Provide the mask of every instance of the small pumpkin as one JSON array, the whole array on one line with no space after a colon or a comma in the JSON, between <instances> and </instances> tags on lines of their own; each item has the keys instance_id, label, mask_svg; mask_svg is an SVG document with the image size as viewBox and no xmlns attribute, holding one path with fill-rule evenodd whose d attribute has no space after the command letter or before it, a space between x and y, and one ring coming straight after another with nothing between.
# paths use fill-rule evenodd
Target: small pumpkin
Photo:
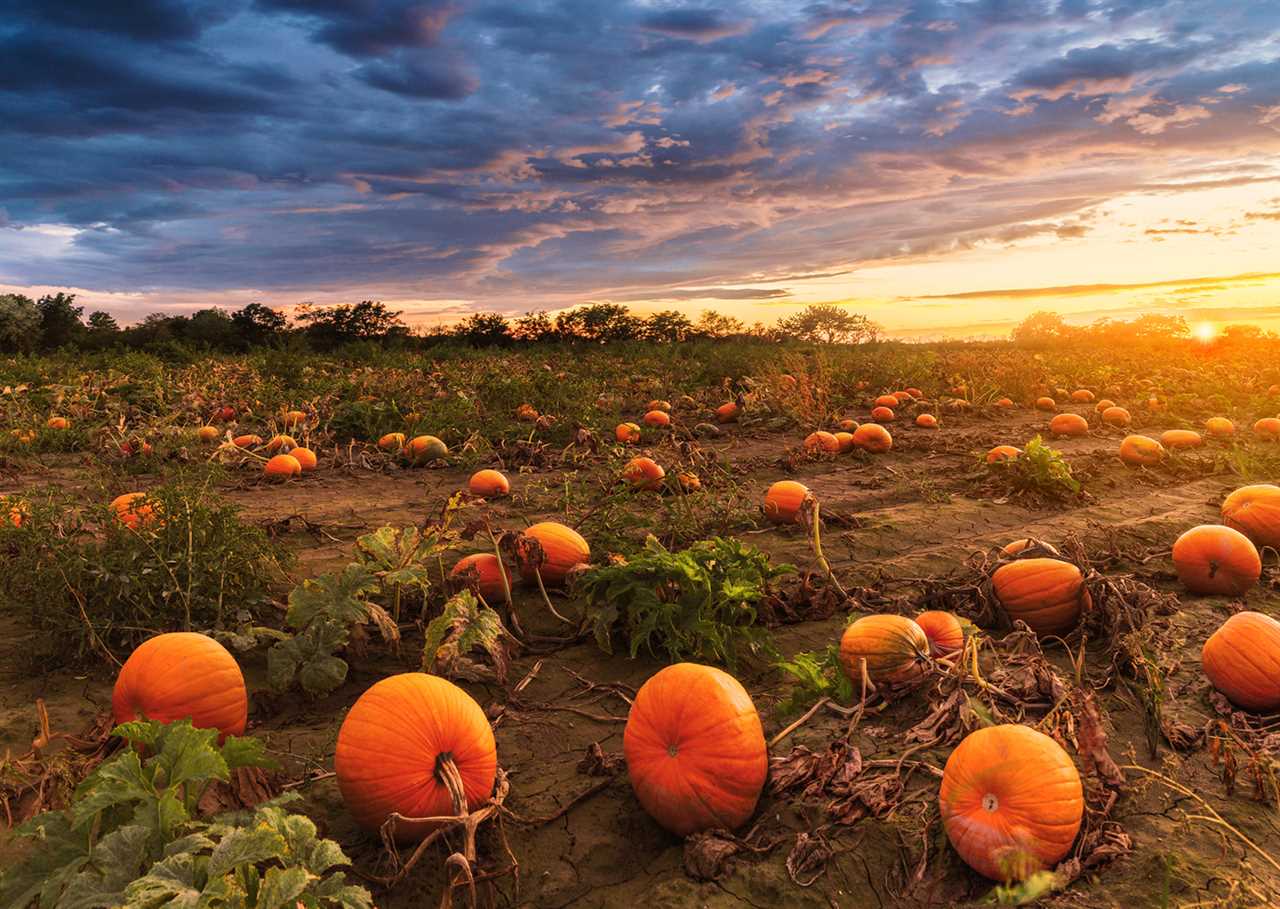
<instances>
[{"instance_id":1,"label":"small pumpkin","mask_svg":"<svg viewBox=\"0 0 1280 909\"><path fill-rule=\"evenodd\" d=\"M1257 484L1239 488L1227 496L1220 508L1224 524L1244 534L1258 547L1269 547L1280 550L1280 486L1268 484Z\"/></svg>"},{"instance_id":2,"label":"small pumpkin","mask_svg":"<svg viewBox=\"0 0 1280 909\"><path fill-rule=\"evenodd\" d=\"M668 413L662 410L651 410L644 414L642 421L645 425L656 427L665 427L670 425L671 419Z\"/></svg>"},{"instance_id":3,"label":"small pumpkin","mask_svg":"<svg viewBox=\"0 0 1280 909\"><path fill-rule=\"evenodd\" d=\"M266 449L268 453L287 453L298 446L296 440L291 436L284 434L276 434L266 443Z\"/></svg>"},{"instance_id":4,"label":"small pumpkin","mask_svg":"<svg viewBox=\"0 0 1280 909\"><path fill-rule=\"evenodd\" d=\"M1172 549L1172 557L1179 579L1187 589L1194 593L1237 597L1243 595L1257 583L1261 574L1261 559L1255 546L1244 534L1230 527L1221 525L1200 525L1185 532L1175 542Z\"/></svg>"},{"instance_id":5,"label":"small pumpkin","mask_svg":"<svg viewBox=\"0 0 1280 909\"><path fill-rule=\"evenodd\" d=\"M768 756L761 721L749 694L735 678L716 668L692 663L678 663L660 670L641 686L630 709L624 732L623 747L631 786L641 807L665 829L679 837L714 828L737 829L754 814L768 772Z\"/></svg>"},{"instance_id":6,"label":"small pumpkin","mask_svg":"<svg viewBox=\"0 0 1280 909\"><path fill-rule=\"evenodd\" d=\"M839 660L847 676L857 684L862 678L862 662L866 664L867 675L873 683L897 684L913 682L922 677L927 666L930 644L927 635L917 623L903 616L890 614L880 614L861 617L846 628L840 641Z\"/></svg>"},{"instance_id":7,"label":"small pumpkin","mask_svg":"<svg viewBox=\"0 0 1280 909\"><path fill-rule=\"evenodd\" d=\"M211 422L230 422L236 419L237 413L235 408L230 406L222 406L214 411L211 417Z\"/></svg>"},{"instance_id":8,"label":"small pumpkin","mask_svg":"<svg viewBox=\"0 0 1280 909\"><path fill-rule=\"evenodd\" d=\"M69 429L70 423L67 418L58 416L52 416L46 422L46 427L51 430L62 431Z\"/></svg>"},{"instance_id":9,"label":"small pumpkin","mask_svg":"<svg viewBox=\"0 0 1280 909\"><path fill-rule=\"evenodd\" d=\"M991 464L1015 460L1023 454L1022 450L1016 447L1008 445L1002 445L991 448L988 452L985 459L987 464Z\"/></svg>"},{"instance_id":10,"label":"small pumpkin","mask_svg":"<svg viewBox=\"0 0 1280 909\"><path fill-rule=\"evenodd\" d=\"M1095 400L1095 396L1093 392L1087 389L1077 389L1071 393L1071 400L1075 403L1090 403Z\"/></svg>"},{"instance_id":11,"label":"small pumpkin","mask_svg":"<svg viewBox=\"0 0 1280 909\"><path fill-rule=\"evenodd\" d=\"M300 462L290 454L278 454L269 459L264 466L264 473L269 479L281 481L300 476L302 471Z\"/></svg>"},{"instance_id":12,"label":"small pumpkin","mask_svg":"<svg viewBox=\"0 0 1280 909\"><path fill-rule=\"evenodd\" d=\"M536 422L540 414L531 404L523 403L516 408L515 415L518 421L525 422Z\"/></svg>"},{"instance_id":13,"label":"small pumpkin","mask_svg":"<svg viewBox=\"0 0 1280 909\"><path fill-rule=\"evenodd\" d=\"M1035 402L1035 408L1041 411L1052 412L1058 410L1056 402L1052 397L1046 396L1040 396Z\"/></svg>"},{"instance_id":14,"label":"small pumpkin","mask_svg":"<svg viewBox=\"0 0 1280 909\"><path fill-rule=\"evenodd\" d=\"M333 765L342 797L353 818L364 828L377 831L393 812L411 818L454 816L462 806L474 811L492 794L497 768L496 746L490 724L479 704L457 685L438 676L414 671L381 679L364 692L350 709L338 733ZM436 828L434 824L397 823L394 836L399 842L420 839Z\"/></svg>"},{"instance_id":15,"label":"small pumpkin","mask_svg":"<svg viewBox=\"0 0 1280 909\"><path fill-rule=\"evenodd\" d=\"M875 405L877 407L893 408L899 406L900 402L898 398L892 394L883 394L876 398Z\"/></svg>"},{"instance_id":16,"label":"small pumpkin","mask_svg":"<svg viewBox=\"0 0 1280 909\"><path fill-rule=\"evenodd\" d=\"M406 439L405 433L399 432L392 432L384 435L379 439L377 445L380 450L392 452L398 451L404 446Z\"/></svg>"},{"instance_id":17,"label":"small pumpkin","mask_svg":"<svg viewBox=\"0 0 1280 909\"><path fill-rule=\"evenodd\" d=\"M233 438L233 444L238 448L245 449L254 448L262 445L263 441L261 437L255 434L243 434Z\"/></svg>"},{"instance_id":18,"label":"small pumpkin","mask_svg":"<svg viewBox=\"0 0 1280 909\"><path fill-rule=\"evenodd\" d=\"M110 507L121 524L130 529L138 530L159 523L158 506L150 501L145 493L139 492L122 494L111 501Z\"/></svg>"},{"instance_id":19,"label":"small pumpkin","mask_svg":"<svg viewBox=\"0 0 1280 909\"><path fill-rule=\"evenodd\" d=\"M1095 403L1095 412L1101 415L1111 408L1117 406L1115 402L1108 398L1104 398Z\"/></svg>"},{"instance_id":20,"label":"small pumpkin","mask_svg":"<svg viewBox=\"0 0 1280 909\"><path fill-rule=\"evenodd\" d=\"M946 761L939 795L942 823L952 847L973 870L996 881L1022 880L1037 871L1051 868L1068 854L1080 828L1084 810L1083 789L1078 772L1067 753L1050 736L1017 723L983 727L965 737Z\"/></svg>"},{"instance_id":21,"label":"small pumpkin","mask_svg":"<svg viewBox=\"0 0 1280 909\"><path fill-rule=\"evenodd\" d=\"M1182 450L1200 447L1203 443L1203 439L1200 433L1190 430L1173 429L1163 432L1160 438L1160 442L1166 449L1175 450Z\"/></svg>"},{"instance_id":22,"label":"small pumpkin","mask_svg":"<svg viewBox=\"0 0 1280 909\"><path fill-rule=\"evenodd\" d=\"M1060 413L1053 417L1049 425L1049 431L1056 436L1086 436L1089 430L1087 421L1080 415L1073 413Z\"/></svg>"},{"instance_id":23,"label":"small pumpkin","mask_svg":"<svg viewBox=\"0 0 1280 909\"><path fill-rule=\"evenodd\" d=\"M929 429L939 429L939 423L935 415L925 413L921 413L916 417L915 424L917 427Z\"/></svg>"},{"instance_id":24,"label":"small pumpkin","mask_svg":"<svg viewBox=\"0 0 1280 909\"><path fill-rule=\"evenodd\" d=\"M413 464L418 465L445 458L448 453L448 447L443 441L433 435L421 435L410 440L405 447L404 452L409 461Z\"/></svg>"},{"instance_id":25,"label":"small pumpkin","mask_svg":"<svg viewBox=\"0 0 1280 909\"><path fill-rule=\"evenodd\" d=\"M495 553L478 553L463 557L451 568L450 577L456 583L463 582L474 583L481 596L488 601L504 601L508 598L506 585L510 583L510 577L504 583L504 572Z\"/></svg>"},{"instance_id":26,"label":"small pumpkin","mask_svg":"<svg viewBox=\"0 0 1280 909\"><path fill-rule=\"evenodd\" d=\"M699 491L702 487L700 479L696 474L689 472L682 472L677 475L677 481L682 492L687 493L691 493Z\"/></svg>"},{"instance_id":27,"label":"small pumpkin","mask_svg":"<svg viewBox=\"0 0 1280 909\"><path fill-rule=\"evenodd\" d=\"M782 480L772 484L766 494L763 509L766 518L775 524L796 523L799 519L801 505L811 493L806 486L796 481Z\"/></svg>"},{"instance_id":28,"label":"small pumpkin","mask_svg":"<svg viewBox=\"0 0 1280 909\"><path fill-rule=\"evenodd\" d=\"M1117 406L1113 406L1102 412L1101 417L1103 422L1111 426L1122 428L1129 426L1132 420L1131 416L1128 410L1122 407Z\"/></svg>"},{"instance_id":29,"label":"small pumpkin","mask_svg":"<svg viewBox=\"0 0 1280 909\"><path fill-rule=\"evenodd\" d=\"M731 401L723 404L716 408L716 416L718 421L722 423L727 423L734 422L738 419L739 413L739 407L737 403Z\"/></svg>"},{"instance_id":30,"label":"small pumpkin","mask_svg":"<svg viewBox=\"0 0 1280 909\"><path fill-rule=\"evenodd\" d=\"M637 457L630 460L622 469L622 477L636 489L649 490L657 490L661 488L662 481L665 476L665 470L651 458L645 457Z\"/></svg>"},{"instance_id":31,"label":"small pumpkin","mask_svg":"<svg viewBox=\"0 0 1280 909\"><path fill-rule=\"evenodd\" d=\"M804 441L803 445L804 451L811 452L839 453L840 449L840 441L831 433L819 430L808 435Z\"/></svg>"},{"instance_id":32,"label":"small pumpkin","mask_svg":"<svg viewBox=\"0 0 1280 909\"><path fill-rule=\"evenodd\" d=\"M656 399L649 402L646 409L650 411L658 410L668 412L672 410L672 405L668 400Z\"/></svg>"},{"instance_id":33,"label":"small pumpkin","mask_svg":"<svg viewBox=\"0 0 1280 909\"><path fill-rule=\"evenodd\" d=\"M1023 620L1038 636L1063 635L1076 626L1083 611L1091 607L1092 602L1081 572L1074 564L1057 559L1040 557L1021 559L1002 565L992 576L993 587L998 600L1010 619Z\"/></svg>"},{"instance_id":34,"label":"small pumpkin","mask_svg":"<svg viewBox=\"0 0 1280 909\"><path fill-rule=\"evenodd\" d=\"M303 473L308 473L314 471L318 464L318 459L316 454L311 449L304 447L296 447L289 452L290 456L297 460Z\"/></svg>"},{"instance_id":35,"label":"small pumpkin","mask_svg":"<svg viewBox=\"0 0 1280 909\"><path fill-rule=\"evenodd\" d=\"M1122 462L1130 466L1152 466L1161 462L1166 457L1166 452L1161 443L1147 436L1134 434L1125 437L1119 448L1119 456Z\"/></svg>"},{"instance_id":36,"label":"small pumpkin","mask_svg":"<svg viewBox=\"0 0 1280 909\"><path fill-rule=\"evenodd\" d=\"M1205 421L1205 428L1209 435L1219 438L1225 438L1234 435L1235 429L1233 422L1225 417L1212 417Z\"/></svg>"},{"instance_id":37,"label":"small pumpkin","mask_svg":"<svg viewBox=\"0 0 1280 909\"><path fill-rule=\"evenodd\" d=\"M1015 403L1010 397L1001 397L996 401L994 406L1004 410L1008 410L1015 407Z\"/></svg>"},{"instance_id":38,"label":"small pumpkin","mask_svg":"<svg viewBox=\"0 0 1280 909\"><path fill-rule=\"evenodd\" d=\"M916 387L909 387L904 391L914 399L921 399L923 396L923 391Z\"/></svg>"},{"instance_id":39,"label":"small pumpkin","mask_svg":"<svg viewBox=\"0 0 1280 909\"><path fill-rule=\"evenodd\" d=\"M295 429L303 427L307 421L307 416L304 412L296 410L289 410L284 415L283 421L286 428Z\"/></svg>"},{"instance_id":40,"label":"small pumpkin","mask_svg":"<svg viewBox=\"0 0 1280 909\"><path fill-rule=\"evenodd\" d=\"M895 413L892 408L885 406L877 406L871 411L870 418L878 423L890 423L895 421L896 417Z\"/></svg>"},{"instance_id":41,"label":"small pumpkin","mask_svg":"<svg viewBox=\"0 0 1280 909\"><path fill-rule=\"evenodd\" d=\"M947 611L926 611L916 616L914 621L921 628L929 642L930 653L935 657L953 653L960 650L964 644L964 635L963 626L958 617Z\"/></svg>"},{"instance_id":42,"label":"small pumpkin","mask_svg":"<svg viewBox=\"0 0 1280 909\"><path fill-rule=\"evenodd\" d=\"M174 632L157 635L138 646L121 667L112 692L112 715L116 724L142 718L167 723L189 718L194 727L218 729L222 737L243 735L247 724L248 700L244 680L238 663L222 644L205 635L192 632Z\"/></svg>"},{"instance_id":43,"label":"small pumpkin","mask_svg":"<svg viewBox=\"0 0 1280 909\"><path fill-rule=\"evenodd\" d=\"M615 429L615 437L618 442L625 444L634 444L639 442L641 438L641 430L640 426L632 422L625 422L617 425Z\"/></svg>"},{"instance_id":44,"label":"small pumpkin","mask_svg":"<svg viewBox=\"0 0 1280 909\"><path fill-rule=\"evenodd\" d=\"M210 425L200 427L197 431L197 438L200 442L209 443L216 441L221 437L221 433L218 428Z\"/></svg>"},{"instance_id":45,"label":"small pumpkin","mask_svg":"<svg viewBox=\"0 0 1280 909\"><path fill-rule=\"evenodd\" d=\"M1266 441L1280 441L1280 418L1272 417L1260 419L1254 423L1253 428L1254 435Z\"/></svg>"},{"instance_id":46,"label":"small pumpkin","mask_svg":"<svg viewBox=\"0 0 1280 909\"><path fill-rule=\"evenodd\" d=\"M840 420L837 424L837 428L840 430L851 434L857 430L860 424L855 420L847 418Z\"/></svg>"},{"instance_id":47,"label":"small pumpkin","mask_svg":"<svg viewBox=\"0 0 1280 909\"><path fill-rule=\"evenodd\" d=\"M1262 613L1245 611L1233 615L1208 638L1203 646L1201 658L1202 667L1211 684L1234 704L1247 710L1271 712L1280 707L1280 622Z\"/></svg>"},{"instance_id":48,"label":"small pumpkin","mask_svg":"<svg viewBox=\"0 0 1280 909\"><path fill-rule=\"evenodd\" d=\"M870 453L885 453L891 450L893 442L890 433L883 426L873 423L861 425L853 434L855 446Z\"/></svg>"},{"instance_id":49,"label":"small pumpkin","mask_svg":"<svg viewBox=\"0 0 1280 909\"><path fill-rule=\"evenodd\" d=\"M833 434L836 439L839 446L838 453L848 453L855 447L853 433L846 431L840 431Z\"/></svg>"},{"instance_id":50,"label":"small pumpkin","mask_svg":"<svg viewBox=\"0 0 1280 909\"><path fill-rule=\"evenodd\" d=\"M492 469L483 469L475 472L469 479L468 486L470 494L486 498L493 498L507 495L510 491L510 485L508 480L502 472Z\"/></svg>"},{"instance_id":51,"label":"small pumpkin","mask_svg":"<svg viewBox=\"0 0 1280 909\"><path fill-rule=\"evenodd\" d=\"M590 548L586 540L575 530L557 522L540 522L526 529L521 535L522 541L534 541L541 549L543 561L539 565L535 556L536 548L526 543L517 547L519 565L522 576L532 580L537 572L545 583L556 584L562 583L572 569L590 560Z\"/></svg>"}]
</instances>

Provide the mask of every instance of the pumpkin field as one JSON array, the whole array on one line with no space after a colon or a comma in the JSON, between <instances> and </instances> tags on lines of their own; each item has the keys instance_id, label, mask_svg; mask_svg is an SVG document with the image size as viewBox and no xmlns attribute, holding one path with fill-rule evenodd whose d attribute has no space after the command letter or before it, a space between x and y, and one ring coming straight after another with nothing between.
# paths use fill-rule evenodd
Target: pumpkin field
<instances>
[{"instance_id":1,"label":"pumpkin field","mask_svg":"<svg viewBox=\"0 0 1280 909\"><path fill-rule=\"evenodd\" d=\"M1262 907L1280 903L1280 340L1260 337L1035 347L1004 342L809 344L747 340L309 352L287 347L237 355L53 354L0 360L0 906L938 907L989 904L1085 907Z\"/></svg>"}]
</instances>

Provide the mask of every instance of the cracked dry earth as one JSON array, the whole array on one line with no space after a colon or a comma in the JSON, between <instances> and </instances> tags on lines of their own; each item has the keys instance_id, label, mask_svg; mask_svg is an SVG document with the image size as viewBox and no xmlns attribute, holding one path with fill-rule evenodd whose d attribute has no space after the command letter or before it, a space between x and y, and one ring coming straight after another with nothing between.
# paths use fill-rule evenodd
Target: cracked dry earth
<instances>
[{"instance_id":1,"label":"cracked dry earth","mask_svg":"<svg viewBox=\"0 0 1280 909\"><path fill-rule=\"evenodd\" d=\"M855 601L854 612L926 609L922 593L972 583L971 556L1026 536L1061 546L1073 536L1093 567L1109 578L1131 578L1164 595L1129 639L1163 678L1163 694L1153 708L1111 628L1039 650L1017 634L995 626L982 658L982 673L1011 687L1027 682L1020 703L988 707L1058 734L1086 773L1093 841L1081 845L1072 885L1036 904L1061 907L1280 906L1280 832L1269 759L1278 746L1266 721L1235 714L1213 695L1199 667L1200 645L1239 604L1179 591L1168 550L1182 529L1217 519L1218 505L1236 478L1187 467L1135 472L1114 457L1122 433L1102 432L1054 443L1088 479L1086 500L1065 506L1006 499L984 488L978 456L994 444L1023 444L1048 421L1024 410L1014 416L945 416L941 431L895 427L895 449L886 456L808 462L787 473L780 453L798 442L796 434L751 435L737 429L710 444L737 473L739 488L759 501L770 482L791 475L807 484L823 504L826 554ZM869 907L966 905L984 899L992 885L968 870L950 850L936 818L937 774L979 705L940 678L863 715L852 729L849 717L822 709L770 750L775 767L753 825L736 838L687 847L652 823L632 797L619 756L629 694L662 665L653 659L606 655L589 642L514 660L510 684L532 675L524 689L466 685L494 720L500 760L511 783L503 829L519 869L479 886L481 906ZM349 558L355 536L382 524L425 521L466 480L468 469L386 473L328 471L284 487L227 488L250 520L272 523L299 556L298 577L325 571ZM267 739L295 781L331 768L334 741L345 710L368 685L385 674L417 667L412 637L400 659L385 655L355 659L347 683L320 702L255 695L249 732ZM24 631L9 627L1 637L0 746L24 751L33 731L31 704L44 696L56 728L79 729L108 707L109 674L37 676L16 671ZM348 820L332 778L302 784L306 809L326 834L339 840L364 874L387 873L382 846ZM497 523L511 528L556 515L546 492L567 480L559 469L513 474L514 498L490 506ZM446 881L443 850L435 850L377 904L384 907L437 905ZM729 529L784 562L813 565L804 531L743 521ZM795 718L778 709L790 690L777 671L762 667L741 672L771 739ZM788 656L835 642L848 617L841 613L776 628L777 645ZM1272 556L1246 607L1280 617L1280 572ZM533 593L523 591L516 604L526 630L561 634ZM502 873L512 863L491 824L480 836L481 870ZM1091 770L1100 735L1122 778ZM244 658L251 688L265 688L265 659ZM1078 677L1096 704L1096 724L1087 718L1072 656L1083 652ZM809 767L821 758L844 768L833 776ZM1158 769L1185 792L1134 768ZM70 483L75 471L53 468L52 477ZM1146 433L1169 428L1150 416Z\"/></svg>"}]
</instances>

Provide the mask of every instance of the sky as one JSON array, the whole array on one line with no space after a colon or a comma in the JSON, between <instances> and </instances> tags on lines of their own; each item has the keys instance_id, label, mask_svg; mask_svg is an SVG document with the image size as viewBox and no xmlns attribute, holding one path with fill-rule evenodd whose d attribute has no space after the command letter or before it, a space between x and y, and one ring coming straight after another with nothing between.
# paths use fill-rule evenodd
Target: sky
<instances>
[{"instance_id":1,"label":"sky","mask_svg":"<svg viewBox=\"0 0 1280 909\"><path fill-rule=\"evenodd\" d=\"M698 4L655 0L137 0L3 0L0 44L0 293L64 290L128 323L154 311L182 313L209 306L386 301L416 325L458 320L477 310L516 314L610 300L642 312L714 310L766 324L812 303L833 303L872 317L893 337L1000 336L1034 310L1056 310L1075 322L1162 312L1213 325L1244 321L1280 329L1280 2L1192 0L870 0L726 0Z\"/></svg>"}]
</instances>

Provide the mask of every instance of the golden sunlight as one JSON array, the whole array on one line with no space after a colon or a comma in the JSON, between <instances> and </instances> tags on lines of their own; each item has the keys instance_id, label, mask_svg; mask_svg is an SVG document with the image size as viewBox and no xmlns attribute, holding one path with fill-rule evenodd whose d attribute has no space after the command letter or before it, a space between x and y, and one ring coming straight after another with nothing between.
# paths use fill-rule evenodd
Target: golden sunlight
<instances>
[{"instance_id":1,"label":"golden sunlight","mask_svg":"<svg viewBox=\"0 0 1280 909\"><path fill-rule=\"evenodd\" d=\"M1210 343L1217 337L1218 329L1214 324L1206 322L1200 322L1195 325L1193 329L1194 337L1202 343Z\"/></svg>"}]
</instances>

